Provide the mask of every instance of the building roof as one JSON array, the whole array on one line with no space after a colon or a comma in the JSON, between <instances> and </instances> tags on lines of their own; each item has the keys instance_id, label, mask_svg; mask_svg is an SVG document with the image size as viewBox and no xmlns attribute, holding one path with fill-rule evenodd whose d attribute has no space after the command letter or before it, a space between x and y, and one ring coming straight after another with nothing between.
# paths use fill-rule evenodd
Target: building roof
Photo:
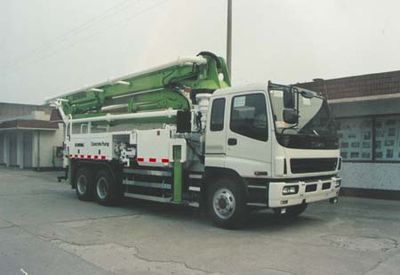
<instances>
[{"instance_id":1,"label":"building roof","mask_svg":"<svg viewBox=\"0 0 400 275\"><path fill-rule=\"evenodd\" d=\"M61 115L58 109L52 109L50 117L50 121L55 122L63 122L62 116Z\"/></svg>"},{"instance_id":2,"label":"building roof","mask_svg":"<svg viewBox=\"0 0 400 275\"><path fill-rule=\"evenodd\" d=\"M41 120L22 120L19 119L15 120L10 120L0 123L0 131L3 130L28 129L31 130L55 130L59 128L57 123Z\"/></svg>"},{"instance_id":3,"label":"building roof","mask_svg":"<svg viewBox=\"0 0 400 275\"><path fill-rule=\"evenodd\" d=\"M399 71L395 71L362 75L325 80L317 79L311 82L301 83L297 84L298 86L318 92L328 97L329 101L338 101L342 99L361 98L367 98L376 99L383 98L400 97L400 69Z\"/></svg>"}]
</instances>

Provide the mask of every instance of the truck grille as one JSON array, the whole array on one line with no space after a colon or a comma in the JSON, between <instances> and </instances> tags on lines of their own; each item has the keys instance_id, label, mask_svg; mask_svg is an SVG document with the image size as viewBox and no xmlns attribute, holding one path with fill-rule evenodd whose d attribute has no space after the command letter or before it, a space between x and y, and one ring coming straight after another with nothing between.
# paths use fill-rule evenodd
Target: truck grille
<instances>
[{"instance_id":1,"label":"truck grille","mask_svg":"<svg viewBox=\"0 0 400 275\"><path fill-rule=\"evenodd\" d=\"M291 167L291 171L293 174L304 173L320 172L329 171L334 171L336 168L338 159L336 158L308 158L306 159L291 159L290 162Z\"/></svg>"}]
</instances>

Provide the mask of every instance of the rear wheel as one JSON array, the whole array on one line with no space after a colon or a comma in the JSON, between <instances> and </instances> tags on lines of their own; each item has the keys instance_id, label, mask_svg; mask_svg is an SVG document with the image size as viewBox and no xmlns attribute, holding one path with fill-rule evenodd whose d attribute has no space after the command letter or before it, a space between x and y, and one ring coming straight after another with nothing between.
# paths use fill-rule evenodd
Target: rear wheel
<instances>
[{"instance_id":1,"label":"rear wheel","mask_svg":"<svg viewBox=\"0 0 400 275\"><path fill-rule=\"evenodd\" d=\"M99 204L106 205L113 205L117 203L120 197L120 194L119 189L116 182L111 174L111 173L106 170L102 170L97 173L96 177L95 186L95 194L96 200Z\"/></svg>"},{"instance_id":2,"label":"rear wheel","mask_svg":"<svg viewBox=\"0 0 400 275\"><path fill-rule=\"evenodd\" d=\"M245 214L245 207L244 196L239 184L232 179L218 179L214 184L210 185L208 196L208 204L209 214L214 224L220 227L225 228L234 228L239 226L242 224Z\"/></svg>"},{"instance_id":3,"label":"rear wheel","mask_svg":"<svg viewBox=\"0 0 400 275\"><path fill-rule=\"evenodd\" d=\"M83 201L88 201L93 199L93 175L90 169L86 167L80 167L77 172L76 175L75 179L76 189L77 198Z\"/></svg>"}]
</instances>

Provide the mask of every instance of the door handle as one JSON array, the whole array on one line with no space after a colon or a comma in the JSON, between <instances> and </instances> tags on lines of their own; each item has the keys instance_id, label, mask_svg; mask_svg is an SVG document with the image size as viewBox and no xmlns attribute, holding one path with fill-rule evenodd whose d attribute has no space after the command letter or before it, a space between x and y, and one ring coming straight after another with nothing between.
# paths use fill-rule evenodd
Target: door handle
<instances>
[{"instance_id":1,"label":"door handle","mask_svg":"<svg viewBox=\"0 0 400 275\"><path fill-rule=\"evenodd\" d=\"M266 171L255 171L254 174L256 176L268 176L268 172Z\"/></svg>"},{"instance_id":2,"label":"door handle","mask_svg":"<svg viewBox=\"0 0 400 275\"><path fill-rule=\"evenodd\" d=\"M229 138L228 141L228 145L231 145L232 146L237 144L237 139L235 138Z\"/></svg>"}]
</instances>

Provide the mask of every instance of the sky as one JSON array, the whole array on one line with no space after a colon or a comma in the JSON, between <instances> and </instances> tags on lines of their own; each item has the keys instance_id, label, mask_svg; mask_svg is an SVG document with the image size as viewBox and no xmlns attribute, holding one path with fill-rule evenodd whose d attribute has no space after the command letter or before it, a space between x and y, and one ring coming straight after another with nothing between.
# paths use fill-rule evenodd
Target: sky
<instances>
[{"instance_id":1,"label":"sky","mask_svg":"<svg viewBox=\"0 0 400 275\"><path fill-rule=\"evenodd\" d=\"M174 60L180 56L192 56L206 49L224 57L226 52L226 0L16 0L12 1L0 0L0 102L10 102L32 104L42 104L47 99L110 79L136 72ZM285 84L309 81L315 78L327 79L362 74L396 70L400 70L400 2L394 0L233 0L232 85L271 81Z\"/></svg>"}]
</instances>

